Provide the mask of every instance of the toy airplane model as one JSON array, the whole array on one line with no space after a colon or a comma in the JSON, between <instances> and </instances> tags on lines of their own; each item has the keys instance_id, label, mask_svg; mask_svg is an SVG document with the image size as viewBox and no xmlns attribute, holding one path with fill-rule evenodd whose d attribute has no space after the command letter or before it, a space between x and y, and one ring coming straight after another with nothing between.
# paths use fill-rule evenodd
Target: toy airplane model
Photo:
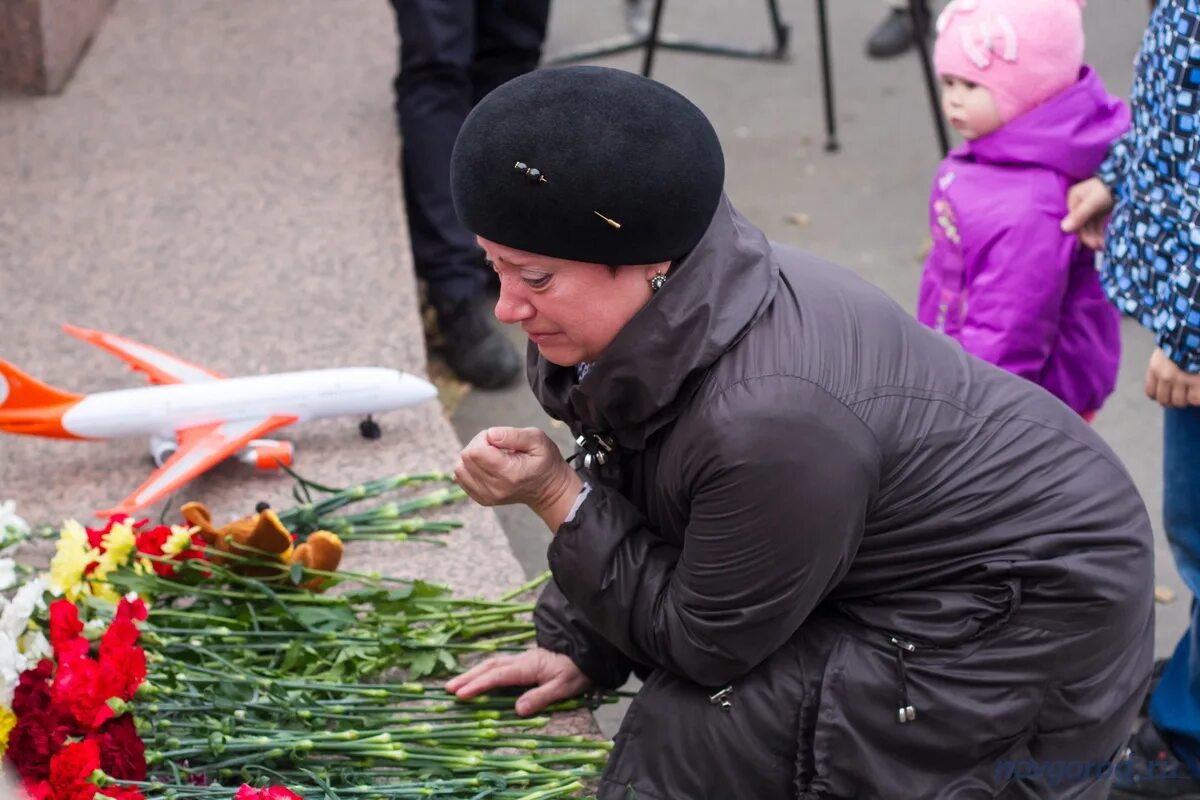
<instances>
[{"instance_id":1,"label":"toy airplane model","mask_svg":"<svg viewBox=\"0 0 1200 800\"><path fill-rule=\"evenodd\" d=\"M360 428L364 436L378 437L378 428L368 415L431 400L437 391L429 382L407 373L385 368L340 368L229 378L156 349L113 334L64 325L65 332L110 352L128 362L133 370L143 372L154 386L81 396L49 387L0 359L0 432L69 439L96 440L147 435L157 469L135 492L114 508L95 513L98 517L135 513L166 496L225 459L233 456L266 470L292 464L293 444L260 437L297 422L343 415L367 415Z\"/></svg>"}]
</instances>

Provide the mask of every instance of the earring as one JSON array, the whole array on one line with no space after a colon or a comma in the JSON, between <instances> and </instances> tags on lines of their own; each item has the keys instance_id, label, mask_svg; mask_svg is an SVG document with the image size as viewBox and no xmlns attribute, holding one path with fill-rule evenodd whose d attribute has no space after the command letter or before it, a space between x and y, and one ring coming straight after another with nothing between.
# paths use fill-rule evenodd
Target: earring
<instances>
[{"instance_id":1,"label":"earring","mask_svg":"<svg viewBox=\"0 0 1200 800\"><path fill-rule=\"evenodd\" d=\"M666 275L661 272L656 272L654 276L648 280L652 293L656 293L664 287L666 280Z\"/></svg>"}]
</instances>

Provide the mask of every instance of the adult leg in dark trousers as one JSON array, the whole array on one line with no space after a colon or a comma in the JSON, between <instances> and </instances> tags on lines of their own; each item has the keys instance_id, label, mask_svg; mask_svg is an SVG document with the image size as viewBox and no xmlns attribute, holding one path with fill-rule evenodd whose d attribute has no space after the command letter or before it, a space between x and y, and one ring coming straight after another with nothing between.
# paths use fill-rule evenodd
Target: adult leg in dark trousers
<instances>
[{"instance_id":1,"label":"adult leg in dark trousers","mask_svg":"<svg viewBox=\"0 0 1200 800\"><path fill-rule=\"evenodd\" d=\"M914 42L914 30L909 10L908 0L887 0L887 14L867 41L867 54L873 58L887 58L899 55L910 49ZM926 16L930 17L930 10L926 1Z\"/></svg>"},{"instance_id":2,"label":"adult leg in dark trousers","mask_svg":"<svg viewBox=\"0 0 1200 800\"><path fill-rule=\"evenodd\" d=\"M520 372L523 361L493 322L487 293L489 276L483 252L455 215L449 185L449 165L454 142L466 115L479 100L498 85L538 67L549 14L549 0L391 0L400 37L400 68L394 84L402 150L402 180L416 273L424 282L445 343L444 359L460 378L481 388L496 388L511 383Z\"/></svg>"}]
</instances>

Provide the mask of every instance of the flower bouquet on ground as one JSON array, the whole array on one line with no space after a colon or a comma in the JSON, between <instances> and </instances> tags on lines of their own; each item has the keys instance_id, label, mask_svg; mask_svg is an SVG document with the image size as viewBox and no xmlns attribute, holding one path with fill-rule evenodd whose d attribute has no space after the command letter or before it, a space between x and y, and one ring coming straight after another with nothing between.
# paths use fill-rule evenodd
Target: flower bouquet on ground
<instances>
[{"instance_id":1,"label":"flower bouquet on ground","mask_svg":"<svg viewBox=\"0 0 1200 800\"><path fill-rule=\"evenodd\" d=\"M604 766L611 742L543 733L550 717L519 718L513 710L514 694L459 700L430 681L459 670L460 658L524 647L534 637L529 596L548 575L494 600L455 598L447 588L422 581L338 570L344 538L452 530L453 522L427 527L413 512L461 499L455 487L353 514L342 513L345 505L447 476L396 477L341 491L305 484L327 496L277 513L268 508L218 529L202 506L186 504L175 526L114 516L103 529L89 529L69 521L62 526L48 573L25 577L4 599L0 637L0 747L4 748L4 771L37 800L189 799L286 800L293 798L488 798L522 800L577 797ZM553 706L548 712L584 707L590 699L580 698Z\"/></svg>"}]
</instances>

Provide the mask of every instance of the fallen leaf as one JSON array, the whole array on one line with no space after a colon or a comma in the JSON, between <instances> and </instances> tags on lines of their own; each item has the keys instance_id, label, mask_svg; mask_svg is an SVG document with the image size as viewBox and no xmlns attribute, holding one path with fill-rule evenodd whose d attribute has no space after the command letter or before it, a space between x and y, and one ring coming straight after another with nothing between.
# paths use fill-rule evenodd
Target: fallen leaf
<instances>
[{"instance_id":1,"label":"fallen leaf","mask_svg":"<svg viewBox=\"0 0 1200 800\"><path fill-rule=\"evenodd\" d=\"M785 221L791 224L799 226L805 226L809 224L811 220L808 214L801 212L795 212L785 216Z\"/></svg>"},{"instance_id":2,"label":"fallen leaf","mask_svg":"<svg viewBox=\"0 0 1200 800\"><path fill-rule=\"evenodd\" d=\"M1176 595L1175 591L1166 586L1160 585L1156 585L1154 592L1155 601L1160 604L1169 604L1175 599Z\"/></svg>"}]
</instances>

